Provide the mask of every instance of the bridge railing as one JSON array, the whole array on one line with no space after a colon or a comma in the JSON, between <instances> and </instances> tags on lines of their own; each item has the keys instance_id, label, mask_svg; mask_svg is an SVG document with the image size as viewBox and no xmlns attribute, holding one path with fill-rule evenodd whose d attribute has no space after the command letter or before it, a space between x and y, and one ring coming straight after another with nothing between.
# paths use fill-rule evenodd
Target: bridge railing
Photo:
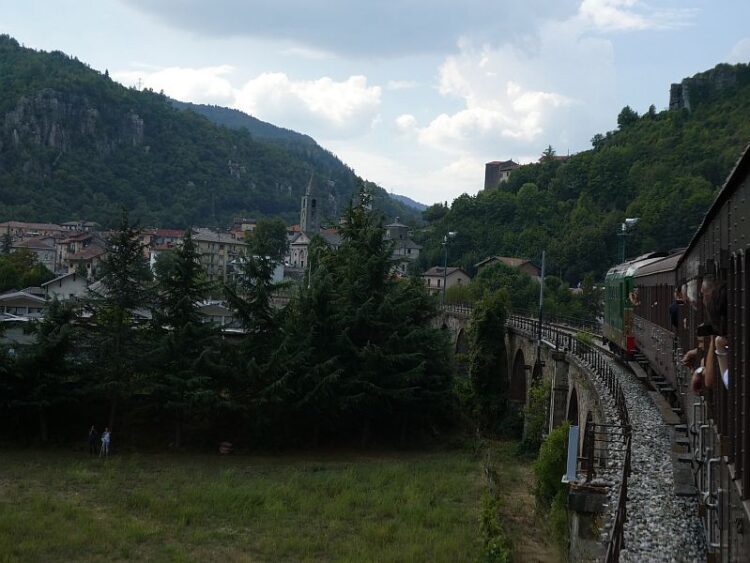
<instances>
[{"instance_id":1,"label":"bridge railing","mask_svg":"<svg viewBox=\"0 0 750 563\"><path fill-rule=\"evenodd\" d=\"M527 336L544 341L554 346L554 350L563 351L572 355L603 381L613 401L621 424L611 426L621 428L621 436L625 453L620 476L620 482L614 519L607 546L606 563L612 563L619 561L619 555L624 543L624 528L627 512L627 490L631 467L631 441L630 420L624 393L617 375L604 351L591 343L587 342L574 333L578 328L546 322L540 324L539 320L521 315L513 314L508 317L507 324ZM588 456L587 477L592 477L595 455L595 429L591 428L592 432L588 445Z\"/></svg>"}]
</instances>

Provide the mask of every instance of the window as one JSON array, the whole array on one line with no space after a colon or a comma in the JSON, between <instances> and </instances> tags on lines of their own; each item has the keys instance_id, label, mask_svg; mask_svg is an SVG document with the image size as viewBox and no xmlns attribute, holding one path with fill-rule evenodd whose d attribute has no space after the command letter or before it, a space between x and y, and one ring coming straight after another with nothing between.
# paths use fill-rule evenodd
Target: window
<instances>
[{"instance_id":1,"label":"window","mask_svg":"<svg viewBox=\"0 0 750 563\"><path fill-rule=\"evenodd\" d=\"M431 286L431 281L433 281L429 278L428 277L427 282L428 287Z\"/></svg>"},{"instance_id":2,"label":"window","mask_svg":"<svg viewBox=\"0 0 750 563\"><path fill-rule=\"evenodd\" d=\"M441 287L441 281L439 278L437 281L437 287Z\"/></svg>"}]
</instances>

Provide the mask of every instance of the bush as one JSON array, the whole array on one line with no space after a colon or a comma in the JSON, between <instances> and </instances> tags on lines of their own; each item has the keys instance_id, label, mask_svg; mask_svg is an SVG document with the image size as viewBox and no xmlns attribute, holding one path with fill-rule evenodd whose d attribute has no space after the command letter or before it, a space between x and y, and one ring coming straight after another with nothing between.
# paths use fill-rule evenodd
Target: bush
<instances>
[{"instance_id":1,"label":"bush","mask_svg":"<svg viewBox=\"0 0 750 563\"><path fill-rule=\"evenodd\" d=\"M492 496L487 492L482 499L480 515L480 531L483 543L483 550L479 560L485 563L510 563L512 560L512 546L503 528L500 513L500 501Z\"/></svg>"},{"instance_id":2,"label":"bush","mask_svg":"<svg viewBox=\"0 0 750 563\"><path fill-rule=\"evenodd\" d=\"M551 388L551 382L548 380L543 380L533 384L529 393L529 400L528 405L525 409L526 429L526 434L519 446L520 453L527 453L536 454L539 450L548 426L548 410Z\"/></svg>"},{"instance_id":3,"label":"bush","mask_svg":"<svg viewBox=\"0 0 750 563\"><path fill-rule=\"evenodd\" d=\"M556 544L562 549L567 551L569 536L567 501L567 491L562 488L557 494L553 500L548 519L552 536Z\"/></svg>"},{"instance_id":4,"label":"bush","mask_svg":"<svg viewBox=\"0 0 750 563\"><path fill-rule=\"evenodd\" d=\"M534 465L534 471L537 482L535 493L538 503L545 508L550 507L558 493L567 489L561 478L566 472L569 423L567 422L552 431L542 445L537 459Z\"/></svg>"}]
</instances>

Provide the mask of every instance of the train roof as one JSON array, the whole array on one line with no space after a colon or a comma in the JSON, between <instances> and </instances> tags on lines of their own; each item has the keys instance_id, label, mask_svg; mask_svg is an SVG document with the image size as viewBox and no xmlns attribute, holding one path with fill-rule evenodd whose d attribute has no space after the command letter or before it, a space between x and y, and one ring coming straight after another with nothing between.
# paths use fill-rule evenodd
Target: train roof
<instances>
[{"instance_id":1,"label":"train roof","mask_svg":"<svg viewBox=\"0 0 750 563\"><path fill-rule=\"evenodd\" d=\"M639 265L634 273L634 277L638 278L638 277L665 272L674 271L676 268L683 254L682 252L679 252L666 257L651 261L644 262L643 264Z\"/></svg>"},{"instance_id":2,"label":"train roof","mask_svg":"<svg viewBox=\"0 0 750 563\"><path fill-rule=\"evenodd\" d=\"M708 228L710 224L716 217L724 204L750 173L750 143L745 148L708 211L706 213L698 229L693 236L688 246L683 254L683 258L687 257L698 243L698 242ZM681 259L678 264L682 263Z\"/></svg>"},{"instance_id":3,"label":"train roof","mask_svg":"<svg viewBox=\"0 0 750 563\"><path fill-rule=\"evenodd\" d=\"M666 254L662 252L650 252L618 265L611 267L604 278L625 277L633 276L638 268L651 263L662 259Z\"/></svg>"}]
</instances>

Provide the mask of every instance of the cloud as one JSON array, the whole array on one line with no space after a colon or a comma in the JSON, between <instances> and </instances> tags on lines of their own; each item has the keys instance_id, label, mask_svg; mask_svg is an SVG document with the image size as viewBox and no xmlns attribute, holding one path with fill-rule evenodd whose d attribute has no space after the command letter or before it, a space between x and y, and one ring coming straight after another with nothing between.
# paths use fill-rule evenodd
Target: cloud
<instances>
[{"instance_id":1,"label":"cloud","mask_svg":"<svg viewBox=\"0 0 750 563\"><path fill-rule=\"evenodd\" d=\"M419 85L417 81L411 80L389 80L387 83L386 88L393 91L406 90L415 88Z\"/></svg>"},{"instance_id":2,"label":"cloud","mask_svg":"<svg viewBox=\"0 0 750 563\"><path fill-rule=\"evenodd\" d=\"M348 56L398 56L408 54L444 52L453 49L460 38L466 34L484 41L500 37L508 40L523 37L541 18L561 18L575 14L580 0L462 0L380 0L376 2L360 2L345 0L218 0L119 0L124 3L159 20L164 24L204 36L215 37L241 36L287 42Z\"/></svg>"},{"instance_id":3,"label":"cloud","mask_svg":"<svg viewBox=\"0 0 750 563\"><path fill-rule=\"evenodd\" d=\"M366 77L359 75L349 77L346 81L337 82L328 77L307 81L293 81L284 73L263 73L245 84L237 93L235 107L276 124L299 127L303 130L315 129L320 132L322 128L327 133L349 134L369 126L376 114L381 102L382 89L378 86L369 86Z\"/></svg>"},{"instance_id":4,"label":"cloud","mask_svg":"<svg viewBox=\"0 0 750 563\"><path fill-rule=\"evenodd\" d=\"M409 133L415 130L417 126L417 120L413 115L409 114L403 114L395 119L395 124L398 131L402 133Z\"/></svg>"},{"instance_id":5,"label":"cloud","mask_svg":"<svg viewBox=\"0 0 750 563\"><path fill-rule=\"evenodd\" d=\"M294 80L284 73L265 73L245 82L241 87L235 87L227 76L234 71L233 67L225 65L211 67L195 68L174 67L152 70L145 69L112 72L113 78L129 87L138 85L158 91L178 100L234 107L252 115L278 125L317 135L332 136L348 136L367 129L378 122L377 113L381 103L382 87L369 85L366 76L354 75L343 81L336 81L328 76L313 80Z\"/></svg>"},{"instance_id":6,"label":"cloud","mask_svg":"<svg viewBox=\"0 0 750 563\"><path fill-rule=\"evenodd\" d=\"M730 53L727 62L732 63L746 63L750 62L750 38L743 38L735 44Z\"/></svg>"},{"instance_id":7,"label":"cloud","mask_svg":"<svg viewBox=\"0 0 750 563\"><path fill-rule=\"evenodd\" d=\"M172 98L200 103L209 103L221 105L229 105L233 103L234 97L234 90L231 83L225 76L233 71L233 67L226 65L198 68L171 67L155 70L150 70L146 68L142 70L112 72L113 78L127 86L136 86L140 84L142 88L148 88L158 91L163 91Z\"/></svg>"},{"instance_id":8,"label":"cloud","mask_svg":"<svg viewBox=\"0 0 750 563\"><path fill-rule=\"evenodd\" d=\"M627 31L681 27L690 23L695 14L694 10L687 9L655 10L639 0L583 0L579 9L579 16L585 21L597 29L604 31Z\"/></svg>"}]
</instances>

